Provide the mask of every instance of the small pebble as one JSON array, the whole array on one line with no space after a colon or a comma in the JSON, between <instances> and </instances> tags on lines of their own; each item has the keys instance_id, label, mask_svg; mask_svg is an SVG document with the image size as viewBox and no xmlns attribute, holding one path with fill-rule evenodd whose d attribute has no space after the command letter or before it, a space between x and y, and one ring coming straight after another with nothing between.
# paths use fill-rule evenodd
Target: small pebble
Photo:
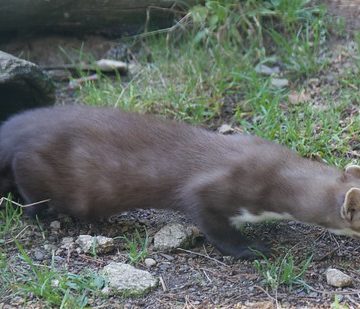
<instances>
[{"instance_id":1,"label":"small pebble","mask_svg":"<svg viewBox=\"0 0 360 309\"><path fill-rule=\"evenodd\" d=\"M220 134L224 134L224 135L228 134L232 134L234 131L234 130L231 126L227 124L224 124L220 126L218 130Z\"/></svg>"},{"instance_id":2,"label":"small pebble","mask_svg":"<svg viewBox=\"0 0 360 309\"><path fill-rule=\"evenodd\" d=\"M35 260L40 261L44 260L44 255L40 250L36 250L34 253L34 258Z\"/></svg>"},{"instance_id":3,"label":"small pebble","mask_svg":"<svg viewBox=\"0 0 360 309\"><path fill-rule=\"evenodd\" d=\"M279 67L275 66L276 67L270 67L266 65L262 64L258 64L255 68L255 70L256 72L264 75L268 75L279 74L280 72L280 71Z\"/></svg>"},{"instance_id":4,"label":"small pebble","mask_svg":"<svg viewBox=\"0 0 360 309\"><path fill-rule=\"evenodd\" d=\"M79 235L76 241L76 242L82 250L83 252L88 253L96 246L95 238L90 235Z\"/></svg>"},{"instance_id":5,"label":"small pebble","mask_svg":"<svg viewBox=\"0 0 360 309\"><path fill-rule=\"evenodd\" d=\"M56 251L57 249L57 247L55 245L51 244L44 244L44 250L49 251L49 252Z\"/></svg>"},{"instance_id":6,"label":"small pebble","mask_svg":"<svg viewBox=\"0 0 360 309\"><path fill-rule=\"evenodd\" d=\"M54 289L55 288L59 287L60 282L58 281L60 280L55 279L51 281L51 285Z\"/></svg>"},{"instance_id":7,"label":"small pebble","mask_svg":"<svg viewBox=\"0 0 360 309\"><path fill-rule=\"evenodd\" d=\"M61 242L61 248L65 249L69 249L73 247L74 247L75 243L74 242L74 238L72 237L64 237Z\"/></svg>"},{"instance_id":8,"label":"small pebble","mask_svg":"<svg viewBox=\"0 0 360 309\"><path fill-rule=\"evenodd\" d=\"M109 295L110 293L110 288L107 286L105 287L101 290L101 293L104 295Z\"/></svg>"},{"instance_id":9,"label":"small pebble","mask_svg":"<svg viewBox=\"0 0 360 309\"><path fill-rule=\"evenodd\" d=\"M280 88L284 88L288 86L289 85L289 81L286 79L280 79L274 78L271 80L271 84L273 87Z\"/></svg>"},{"instance_id":10,"label":"small pebble","mask_svg":"<svg viewBox=\"0 0 360 309\"><path fill-rule=\"evenodd\" d=\"M55 220L56 221L52 221L50 224L50 227L55 230L56 230L60 229L61 225L59 221Z\"/></svg>"},{"instance_id":11,"label":"small pebble","mask_svg":"<svg viewBox=\"0 0 360 309\"><path fill-rule=\"evenodd\" d=\"M334 268L329 268L328 270L327 268L326 275L327 283L332 286L337 287L346 287L352 285L352 278L346 274L339 270Z\"/></svg>"},{"instance_id":12,"label":"small pebble","mask_svg":"<svg viewBox=\"0 0 360 309\"><path fill-rule=\"evenodd\" d=\"M149 268L154 266L156 265L156 261L154 259L150 258L146 258L144 262L147 268L148 266Z\"/></svg>"}]
</instances>

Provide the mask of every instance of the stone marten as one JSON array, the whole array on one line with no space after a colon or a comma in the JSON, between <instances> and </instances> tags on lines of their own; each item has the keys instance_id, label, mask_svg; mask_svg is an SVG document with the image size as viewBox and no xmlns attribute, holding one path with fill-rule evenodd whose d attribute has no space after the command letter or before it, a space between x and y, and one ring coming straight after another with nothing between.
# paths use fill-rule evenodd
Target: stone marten
<instances>
[{"instance_id":1,"label":"stone marten","mask_svg":"<svg viewBox=\"0 0 360 309\"><path fill-rule=\"evenodd\" d=\"M0 131L0 193L4 196L7 192L16 190L27 204L49 199L48 207L61 213L92 220L110 216L123 211L138 208L172 208L186 213L199 227L209 240L224 254L242 258L253 257L253 249L265 252L266 246L261 243L254 243L241 234L238 227L245 222L257 222L268 219L290 219L322 226L337 234L360 236L360 166L350 166L344 171L299 156L294 152L273 142L249 135L222 135L192 126L151 116L124 112L111 108L100 108L81 106L64 106L60 107L41 108L21 113L11 118L2 125ZM45 206L39 205L32 208L34 212Z\"/></svg>"}]
</instances>

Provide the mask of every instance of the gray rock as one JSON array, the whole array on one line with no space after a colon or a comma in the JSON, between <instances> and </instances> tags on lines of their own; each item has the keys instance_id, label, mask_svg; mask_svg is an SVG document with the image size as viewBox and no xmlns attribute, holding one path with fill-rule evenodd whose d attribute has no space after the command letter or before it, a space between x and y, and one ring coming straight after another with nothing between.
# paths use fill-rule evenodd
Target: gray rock
<instances>
[{"instance_id":1,"label":"gray rock","mask_svg":"<svg viewBox=\"0 0 360 309\"><path fill-rule=\"evenodd\" d=\"M98 254L107 253L111 252L114 248L114 239L103 236L93 236L95 237L88 235L81 235L77 238L76 242L84 253L89 253L93 251L97 253Z\"/></svg>"},{"instance_id":2,"label":"gray rock","mask_svg":"<svg viewBox=\"0 0 360 309\"><path fill-rule=\"evenodd\" d=\"M1 95L0 114L0 121L4 120L9 116L19 111L52 104L55 100L55 87L50 78L35 64L13 56L7 53L0 51L0 91Z\"/></svg>"},{"instance_id":3,"label":"gray rock","mask_svg":"<svg viewBox=\"0 0 360 309\"><path fill-rule=\"evenodd\" d=\"M99 253L108 253L114 250L114 239L112 238L107 237L103 236L96 236L96 252Z\"/></svg>"},{"instance_id":4,"label":"gray rock","mask_svg":"<svg viewBox=\"0 0 360 309\"><path fill-rule=\"evenodd\" d=\"M141 295L147 292L151 289L157 286L159 280L149 273L149 272L137 269L130 265L123 263L118 263L112 262L103 268L101 272L105 279L108 283L110 288L115 292L127 295Z\"/></svg>"},{"instance_id":5,"label":"gray rock","mask_svg":"<svg viewBox=\"0 0 360 309\"><path fill-rule=\"evenodd\" d=\"M156 265L156 261L154 259L150 258L146 258L144 261L145 265L150 268L151 267L155 266Z\"/></svg>"},{"instance_id":6,"label":"gray rock","mask_svg":"<svg viewBox=\"0 0 360 309\"><path fill-rule=\"evenodd\" d=\"M234 130L231 126L227 124L224 124L220 126L218 130L220 134L224 134L224 135L228 134L232 134L234 131Z\"/></svg>"},{"instance_id":7,"label":"gray rock","mask_svg":"<svg viewBox=\"0 0 360 309\"><path fill-rule=\"evenodd\" d=\"M45 249L43 250L50 252L55 251L57 250L57 246L56 246L52 244L44 244L43 248Z\"/></svg>"},{"instance_id":8,"label":"gray rock","mask_svg":"<svg viewBox=\"0 0 360 309\"><path fill-rule=\"evenodd\" d=\"M102 72L116 72L116 71L120 72L124 74L128 72L128 64L122 61L107 59L103 59L96 61L96 68Z\"/></svg>"},{"instance_id":9,"label":"gray rock","mask_svg":"<svg viewBox=\"0 0 360 309\"><path fill-rule=\"evenodd\" d=\"M61 242L61 248L64 249L70 249L74 247L75 246L74 239L73 237L64 237Z\"/></svg>"},{"instance_id":10,"label":"gray rock","mask_svg":"<svg viewBox=\"0 0 360 309\"><path fill-rule=\"evenodd\" d=\"M56 221L52 221L50 224L50 227L55 230L56 230L60 229L61 225L59 221L58 220L54 220Z\"/></svg>"},{"instance_id":11,"label":"gray rock","mask_svg":"<svg viewBox=\"0 0 360 309\"><path fill-rule=\"evenodd\" d=\"M51 287L56 288L58 288L60 284L60 281L57 279L55 279L51 281Z\"/></svg>"},{"instance_id":12,"label":"gray rock","mask_svg":"<svg viewBox=\"0 0 360 309\"><path fill-rule=\"evenodd\" d=\"M255 70L256 72L264 75L268 75L279 74L280 72L280 71L279 67L270 67L266 65L262 64L258 64L255 68Z\"/></svg>"},{"instance_id":13,"label":"gray rock","mask_svg":"<svg viewBox=\"0 0 360 309\"><path fill-rule=\"evenodd\" d=\"M328 270L327 268L326 275L327 283L332 286L337 287L346 287L352 285L352 278L341 271L337 269L333 268L329 268Z\"/></svg>"},{"instance_id":14,"label":"gray rock","mask_svg":"<svg viewBox=\"0 0 360 309\"><path fill-rule=\"evenodd\" d=\"M40 250L36 249L34 253L34 259L38 261L40 261L44 260L45 256L43 252Z\"/></svg>"},{"instance_id":15,"label":"gray rock","mask_svg":"<svg viewBox=\"0 0 360 309\"><path fill-rule=\"evenodd\" d=\"M76 242L84 253L88 253L94 248L95 244L95 240L93 236L89 235L81 235L77 238Z\"/></svg>"},{"instance_id":16,"label":"gray rock","mask_svg":"<svg viewBox=\"0 0 360 309\"><path fill-rule=\"evenodd\" d=\"M105 287L101 290L101 293L106 296L110 295L111 292L109 287L107 286Z\"/></svg>"},{"instance_id":17,"label":"gray rock","mask_svg":"<svg viewBox=\"0 0 360 309\"><path fill-rule=\"evenodd\" d=\"M287 79L273 78L272 77L271 84L272 86L278 88L283 88L288 86L289 85L289 81Z\"/></svg>"},{"instance_id":18,"label":"gray rock","mask_svg":"<svg viewBox=\"0 0 360 309\"><path fill-rule=\"evenodd\" d=\"M154 249L156 250L169 251L180 247L184 248L190 245L192 241L192 229L177 223L173 223L175 224L170 224L165 226L158 231L154 236Z\"/></svg>"}]
</instances>

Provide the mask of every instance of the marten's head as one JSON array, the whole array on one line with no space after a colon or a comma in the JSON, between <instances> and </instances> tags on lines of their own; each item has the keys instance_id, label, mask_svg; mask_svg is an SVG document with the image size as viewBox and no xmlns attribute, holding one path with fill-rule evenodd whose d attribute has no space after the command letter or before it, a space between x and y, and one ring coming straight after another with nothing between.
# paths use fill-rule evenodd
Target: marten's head
<instances>
[{"instance_id":1,"label":"marten's head","mask_svg":"<svg viewBox=\"0 0 360 309\"><path fill-rule=\"evenodd\" d=\"M330 231L340 235L345 235L360 238L360 166L354 165L349 165L345 170L342 178L340 187L342 191L340 194L340 215L341 219L339 223L339 228L333 229L329 229Z\"/></svg>"}]
</instances>

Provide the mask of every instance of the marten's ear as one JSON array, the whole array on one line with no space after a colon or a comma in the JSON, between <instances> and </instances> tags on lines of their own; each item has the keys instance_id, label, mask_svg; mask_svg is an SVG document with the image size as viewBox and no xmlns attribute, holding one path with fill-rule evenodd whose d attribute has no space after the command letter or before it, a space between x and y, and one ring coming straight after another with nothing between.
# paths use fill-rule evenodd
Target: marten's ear
<instances>
[{"instance_id":1,"label":"marten's ear","mask_svg":"<svg viewBox=\"0 0 360 309\"><path fill-rule=\"evenodd\" d=\"M354 177L359 178L360 178L360 166L356 165L350 165L345 168L345 173Z\"/></svg>"},{"instance_id":2,"label":"marten's ear","mask_svg":"<svg viewBox=\"0 0 360 309\"><path fill-rule=\"evenodd\" d=\"M350 222L360 221L360 189L358 188L351 188L351 189L347 191L343 205L342 204L341 214L343 218Z\"/></svg>"}]
</instances>

